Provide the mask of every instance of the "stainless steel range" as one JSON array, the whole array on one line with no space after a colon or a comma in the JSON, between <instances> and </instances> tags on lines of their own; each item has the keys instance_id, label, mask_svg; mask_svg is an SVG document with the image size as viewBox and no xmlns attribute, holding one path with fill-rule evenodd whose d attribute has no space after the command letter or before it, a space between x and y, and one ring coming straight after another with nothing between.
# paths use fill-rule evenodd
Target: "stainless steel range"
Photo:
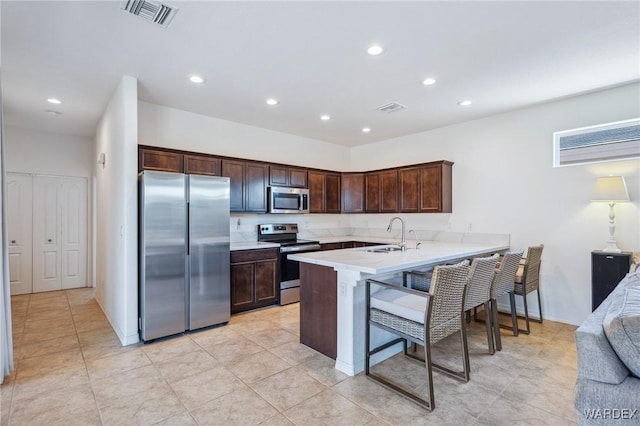
<instances>
[{"instance_id":1,"label":"stainless steel range","mask_svg":"<svg viewBox=\"0 0 640 426\"><path fill-rule=\"evenodd\" d=\"M258 241L280 243L280 249L279 271L280 281L280 304L283 305L298 302L299 300L300 289L299 262L288 258L289 254L296 253L317 251L321 248L318 241L305 240L297 238L298 228L297 224L263 224L258 226Z\"/></svg>"}]
</instances>

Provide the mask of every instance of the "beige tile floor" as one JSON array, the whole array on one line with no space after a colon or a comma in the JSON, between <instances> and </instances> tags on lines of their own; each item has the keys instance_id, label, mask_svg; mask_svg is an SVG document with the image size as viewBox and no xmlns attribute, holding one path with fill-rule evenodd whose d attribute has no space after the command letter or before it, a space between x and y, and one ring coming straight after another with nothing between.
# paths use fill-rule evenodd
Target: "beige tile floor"
<instances>
[{"instance_id":1,"label":"beige tile floor","mask_svg":"<svg viewBox=\"0 0 640 426\"><path fill-rule=\"evenodd\" d=\"M487 355L483 323L470 324L471 380L464 384L439 374L435 375L436 410L430 413L363 376L349 377L334 369L332 360L298 343L299 309L298 304L271 308L233 316L228 325L144 345L121 346L95 300L92 289L70 290L12 297L15 369L1 387L1 425L232 425L363 425L409 424L548 425L577 424L577 418L572 401L576 370L576 357L573 337L574 327L547 321L542 325L534 323L532 335L514 337L503 331L504 350L492 356ZM417 389L424 389L424 368L399 356L387 361L379 368ZM433 354L436 359L451 356L459 340L453 337L438 344Z\"/></svg>"}]
</instances>

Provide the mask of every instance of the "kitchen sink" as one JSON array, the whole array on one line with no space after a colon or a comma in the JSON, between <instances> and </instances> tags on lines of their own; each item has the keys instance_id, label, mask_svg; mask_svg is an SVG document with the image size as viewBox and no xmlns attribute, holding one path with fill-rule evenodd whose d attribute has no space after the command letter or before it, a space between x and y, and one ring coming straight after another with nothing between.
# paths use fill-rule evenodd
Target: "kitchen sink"
<instances>
[{"instance_id":1,"label":"kitchen sink","mask_svg":"<svg viewBox=\"0 0 640 426\"><path fill-rule=\"evenodd\" d=\"M400 247L396 246L389 246L385 247L374 247L366 249L365 250L366 252L383 253L387 253L391 252L400 251L401 249Z\"/></svg>"}]
</instances>

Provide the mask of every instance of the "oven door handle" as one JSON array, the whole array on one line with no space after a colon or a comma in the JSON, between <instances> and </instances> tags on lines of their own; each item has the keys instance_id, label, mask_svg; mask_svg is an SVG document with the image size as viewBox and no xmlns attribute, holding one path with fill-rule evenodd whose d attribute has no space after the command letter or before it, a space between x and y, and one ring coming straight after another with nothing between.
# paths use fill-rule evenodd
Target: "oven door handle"
<instances>
[{"instance_id":1,"label":"oven door handle","mask_svg":"<svg viewBox=\"0 0 640 426\"><path fill-rule=\"evenodd\" d=\"M293 246L281 247L280 250L281 253L288 253L306 251L317 251L321 249L321 246L318 244L307 244L309 245Z\"/></svg>"}]
</instances>

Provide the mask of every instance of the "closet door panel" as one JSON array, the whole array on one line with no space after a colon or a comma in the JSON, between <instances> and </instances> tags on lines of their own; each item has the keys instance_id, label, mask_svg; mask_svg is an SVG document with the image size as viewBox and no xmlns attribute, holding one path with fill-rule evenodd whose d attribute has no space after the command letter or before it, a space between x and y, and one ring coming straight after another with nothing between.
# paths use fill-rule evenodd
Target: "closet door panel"
<instances>
[{"instance_id":1,"label":"closet door panel","mask_svg":"<svg viewBox=\"0 0 640 426\"><path fill-rule=\"evenodd\" d=\"M33 292L40 292L56 290L61 289L60 268L60 253L59 238L61 183L59 178L46 176L35 176L33 181L34 185L33 214Z\"/></svg>"},{"instance_id":2,"label":"closet door panel","mask_svg":"<svg viewBox=\"0 0 640 426\"><path fill-rule=\"evenodd\" d=\"M61 229L60 249L61 263L61 285L62 289L82 287L86 286L87 242L87 180L83 178L62 178Z\"/></svg>"},{"instance_id":3,"label":"closet door panel","mask_svg":"<svg viewBox=\"0 0 640 426\"><path fill-rule=\"evenodd\" d=\"M31 175L20 173L7 173L7 213L9 270L11 295L32 293L32 212L33 184Z\"/></svg>"}]
</instances>

